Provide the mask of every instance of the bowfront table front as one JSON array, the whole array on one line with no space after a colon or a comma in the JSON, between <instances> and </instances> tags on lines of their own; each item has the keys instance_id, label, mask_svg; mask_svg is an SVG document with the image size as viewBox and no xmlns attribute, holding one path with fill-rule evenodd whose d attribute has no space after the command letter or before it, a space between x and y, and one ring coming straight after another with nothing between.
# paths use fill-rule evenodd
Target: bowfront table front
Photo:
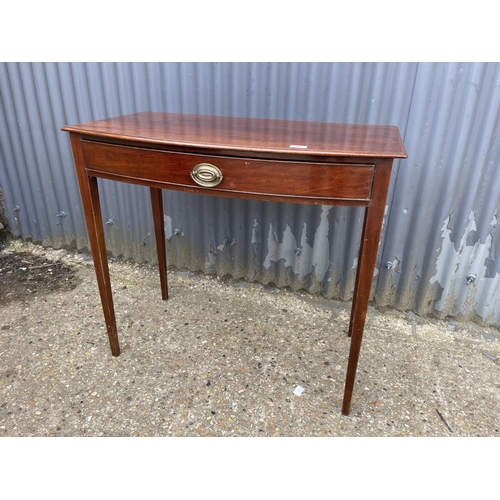
<instances>
[{"instance_id":1,"label":"bowfront table front","mask_svg":"<svg viewBox=\"0 0 500 500\"><path fill-rule=\"evenodd\" d=\"M220 196L294 203L363 206L365 211L348 335L351 339L342 411L347 416L349 411L384 214L392 167L394 158L407 158L398 129L392 126L358 125L145 112L62 128L69 133L95 268L112 354L119 357L120 351L110 282L97 179L102 178L148 186L150 190L158 259L162 298L166 300L168 296L162 188Z\"/></svg>"}]
</instances>

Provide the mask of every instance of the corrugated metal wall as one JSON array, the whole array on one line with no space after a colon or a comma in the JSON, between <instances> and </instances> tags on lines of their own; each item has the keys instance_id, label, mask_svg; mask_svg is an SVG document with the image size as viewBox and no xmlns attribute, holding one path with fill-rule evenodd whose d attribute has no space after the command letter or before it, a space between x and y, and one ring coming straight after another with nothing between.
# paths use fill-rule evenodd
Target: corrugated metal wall
<instances>
[{"instance_id":1,"label":"corrugated metal wall","mask_svg":"<svg viewBox=\"0 0 500 500\"><path fill-rule=\"evenodd\" d=\"M67 134L60 131L61 126L141 111L160 111L319 121L398 125L410 157L395 164L373 290L375 303L425 314L460 315L500 326L500 249L497 222L500 193L500 63L74 63L1 63L0 68L0 184L13 234L55 247L87 248L87 237ZM363 208L322 207L237 200L164 191L169 264L178 267L304 289L333 298L351 299ZM154 238L148 190L142 187L102 181L102 199L108 249L114 254L140 261L155 261Z\"/></svg>"}]
</instances>

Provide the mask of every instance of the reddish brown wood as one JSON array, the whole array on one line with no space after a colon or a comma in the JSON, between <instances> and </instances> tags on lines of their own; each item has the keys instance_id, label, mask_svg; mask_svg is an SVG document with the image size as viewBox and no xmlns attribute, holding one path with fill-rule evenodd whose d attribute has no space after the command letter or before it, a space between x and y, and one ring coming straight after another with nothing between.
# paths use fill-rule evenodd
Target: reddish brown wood
<instances>
[{"instance_id":1,"label":"reddish brown wood","mask_svg":"<svg viewBox=\"0 0 500 500\"><path fill-rule=\"evenodd\" d=\"M162 188L174 189L223 196L302 203L359 205L366 206L349 330L351 342L342 410L346 416L349 412L377 253L393 159L407 157L396 127L318 123L155 113L140 113L121 117L63 128L70 133L77 172L112 353L117 357L119 350L96 177L147 185L150 189L163 299L168 297L163 219ZM224 180L215 188L200 187L190 179L189 173L197 163L213 163L223 172Z\"/></svg>"},{"instance_id":2,"label":"reddish brown wood","mask_svg":"<svg viewBox=\"0 0 500 500\"><path fill-rule=\"evenodd\" d=\"M351 342L342 410L343 415L348 415L350 407L356 372L369 300L375 268L377 254L385 209L385 205L388 191L393 160L387 159L379 162L376 168L376 174L374 178L373 195L370 205L366 209L358 261L357 276L350 323L349 334L351 338Z\"/></svg>"},{"instance_id":3,"label":"reddish brown wood","mask_svg":"<svg viewBox=\"0 0 500 500\"><path fill-rule=\"evenodd\" d=\"M71 143L73 152L77 176L88 230L89 238L105 319L111 350L113 356L119 356L120 352L111 287L105 242L101 210L100 205L97 178L87 176L85 171L80 137L74 134L70 134Z\"/></svg>"},{"instance_id":4,"label":"reddish brown wood","mask_svg":"<svg viewBox=\"0 0 500 500\"><path fill-rule=\"evenodd\" d=\"M140 140L144 144L176 145L192 152L198 148L216 149L230 153L239 151L331 156L378 158L405 158L406 154L397 127L389 126L326 123L215 116L174 114L170 113L145 112L98 121L65 127L62 130L100 138ZM305 148L298 148L293 146L308 146Z\"/></svg>"},{"instance_id":5,"label":"reddish brown wood","mask_svg":"<svg viewBox=\"0 0 500 500\"><path fill-rule=\"evenodd\" d=\"M365 240L364 236L366 232L368 210L365 209L364 219L361 237L359 250L358 255L355 284L352 301L350 321L348 331L348 337L352 337L352 331L354 319L356 316L356 308L358 303L359 281L360 283L362 264L362 260L364 256L364 252L363 251Z\"/></svg>"},{"instance_id":6,"label":"reddish brown wood","mask_svg":"<svg viewBox=\"0 0 500 500\"><path fill-rule=\"evenodd\" d=\"M365 207L369 205L369 200L330 198L327 202L320 198L315 198L295 197L292 195L267 195L225 190L214 191L213 189L193 187L189 187L167 186L165 183L153 180L132 178L124 176L99 171L91 169L87 169L87 175L105 179L153 187L160 189L172 189L200 194L215 195L231 198L291 203L321 205L326 204L330 205L355 206L360 206Z\"/></svg>"},{"instance_id":7,"label":"reddish brown wood","mask_svg":"<svg viewBox=\"0 0 500 500\"><path fill-rule=\"evenodd\" d=\"M164 223L164 221L162 190L152 187L150 190L156 242L158 262L162 297L163 301L168 299L167 269Z\"/></svg>"},{"instance_id":8,"label":"reddish brown wood","mask_svg":"<svg viewBox=\"0 0 500 500\"><path fill-rule=\"evenodd\" d=\"M227 192L240 195L251 194L269 196L285 196L292 197L298 201L302 198L315 200L326 204L335 199L343 200L347 199L369 201L374 169L374 164L339 164L272 161L214 156L203 156L184 153L170 153L165 151L104 144L88 141L82 141L84 157L86 168L96 174L107 173L127 177L129 181L154 179L170 189L184 190L186 188L202 191L208 194L221 194ZM222 170L223 180L219 186L211 188L200 187L190 178L190 173L196 165L202 163L210 163Z\"/></svg>"}]
</instances>

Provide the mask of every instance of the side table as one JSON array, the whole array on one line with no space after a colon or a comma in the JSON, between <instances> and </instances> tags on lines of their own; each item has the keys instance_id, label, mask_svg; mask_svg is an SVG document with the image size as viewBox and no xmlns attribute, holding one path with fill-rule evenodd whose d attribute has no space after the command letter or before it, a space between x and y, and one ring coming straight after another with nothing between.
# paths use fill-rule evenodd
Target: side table
<instances>
[{"instance_id":1,"label":"side table","mask_svg":"<svg viewBox=\"0 0 500 500\"><path fill-rule=\"evenodd\" d=\"M162 188L220 196L294 203L363 206L365 211L348 335L351 339L342 411L345 416L349 413L353 389L391 174L394 159L407 157L398 129L392 126L358 125L145 112L110 119L63 127L63 131L69 132L95 268L112 355L119 356L120 352L109 274L97 179L101 178L144 185L150 188L157 250L162 298L168 299Z\"/></svg>"}]
</instances>

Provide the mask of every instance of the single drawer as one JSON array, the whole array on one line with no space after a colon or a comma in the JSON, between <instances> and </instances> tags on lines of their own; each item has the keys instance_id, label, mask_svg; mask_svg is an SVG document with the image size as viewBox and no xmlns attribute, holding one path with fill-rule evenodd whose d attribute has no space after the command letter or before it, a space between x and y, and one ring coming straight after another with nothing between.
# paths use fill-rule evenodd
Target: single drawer
<instances>
[{"instance_id":1,"label":"single drawer","mask_svg":"<svg viewBox=\"0 0 500 500\"><path fill-rule=\"evenodd\" d=\"M154 180L167 188L193 191L198 189L206 193L213 191L221 195L225 192L232 196L251 197L258 196L262 198L293 198L323 201L333 199L369 200L374 170L374 164L327 163L250 159L235 157L209 156L117 145L88 141L82 141L85 168L93 175L105 174L109 177L128 181Z\"/></svg>"}]
</instances>

